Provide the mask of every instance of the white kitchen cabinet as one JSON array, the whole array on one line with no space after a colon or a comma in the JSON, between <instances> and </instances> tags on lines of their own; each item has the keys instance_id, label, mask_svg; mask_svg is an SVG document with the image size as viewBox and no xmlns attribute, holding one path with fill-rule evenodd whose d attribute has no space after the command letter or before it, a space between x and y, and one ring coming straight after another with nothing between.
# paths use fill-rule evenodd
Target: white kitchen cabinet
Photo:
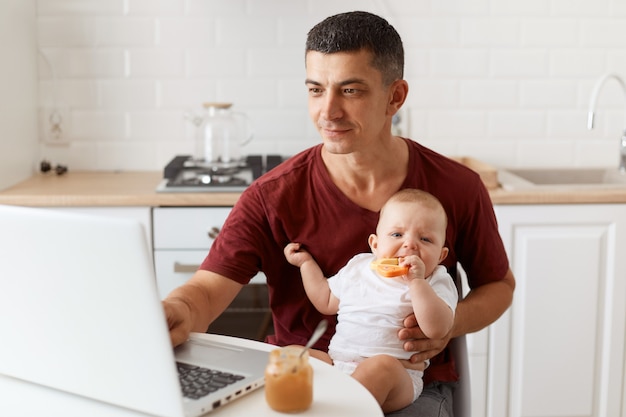
<instances>
[{"instance_id":1,"label":"white kitchen cabinet","mask_svg":"<svg viewBox=\"0 0 626 417\"><path fill-rule=\"evenodd\" d=\"M198 268L203 260L220 230L232 207L195 207L191 208L171 207L159 207L153 209L153 222L154 254L158 288L161 298L165 298L170 291L186 282Z\"/></svg>"},{"instance_id":2,"label":"white kitchen cabinet","mask_svg":"<svg viewBox=\"0 0 626 417\"><path fill-rule=\"evenodd\" d=\"M495 207L501 233L517 282L513 305L504 316L489 328L486 417L557 417L582 416L587 417L626 416L624 377L625 364L626 289L626 205L621 204L575 205L503 205Z\"/></svg>"},{"instance_id":3,"label":"white kitchen cabinet","mask_svg":"<svg viewBox=\"0 0 626 417\"><path fill-rule=\"evenodd\" d=\"M158 207L153 209L154 254L157 283L160 295L163 299L174 289L188 280L198 268L206 256L229 213L233 207ZM225 311L212 323L208 330L213 333L263 340L272 331L271 314L264 274L260 273L252 279L251 285L246 285Z\"/></svg>"}]
</instances>

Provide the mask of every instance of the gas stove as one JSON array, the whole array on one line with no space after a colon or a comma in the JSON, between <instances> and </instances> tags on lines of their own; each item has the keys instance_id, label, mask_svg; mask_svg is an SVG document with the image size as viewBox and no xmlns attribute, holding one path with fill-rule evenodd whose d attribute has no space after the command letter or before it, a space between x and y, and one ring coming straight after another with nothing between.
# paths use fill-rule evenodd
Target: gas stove
<instances>
[{"instance_id":1,"label":"gas stove","mask_svg":"<svg viewBox=\"0 0 626 417\"><path fill-rule=\"evenodd\" d=\"M257 178L282 162L284 158L279 155L251 155L240 161L225 163L206 164L202 161L198 161L187 155L177 156L164 167L164 178L157 187L156 192L241 192Z\"/></svg>"}]
</instances>

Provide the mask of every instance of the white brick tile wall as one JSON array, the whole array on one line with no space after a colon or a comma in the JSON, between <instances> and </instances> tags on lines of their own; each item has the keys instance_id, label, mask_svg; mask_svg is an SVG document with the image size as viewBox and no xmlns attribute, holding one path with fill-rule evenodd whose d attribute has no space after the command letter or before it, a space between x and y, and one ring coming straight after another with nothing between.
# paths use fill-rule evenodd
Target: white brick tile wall
<instances>
[{"instance_id":1,"label":"white brick tile wall","mask_svg":"<svg viewBox=\"0 0 626 417\"><path fill-rule=\"evenodd\" d=\"M38 20L37 30L38 44L40 47L53 46L65 47L95 45L97 35L96 18L80 18L39 16Z\"/></svg>"},{"instance_id":2,"label":"white brick tile wall","mask_svg":"<svg viewBox=\"0 0 626 417\"><path fill-rule=\"evenodd\" d=\"M608 23L605 19L598 19L586 21L581 24L581 41L583 46L600 47L626 47L626 18L619 19L614 19Z\"/></svg>"},{"instance_id":3,"label":"white brick tile wall","mask_svg":"<svg viewBox=\"0 0 626 417\"><path fill-rule=\"evenodd\" d=\"M96 31L96 46L117 46L121 47L136 46L153 46L155 37L155 19L146 17L129 17L106 16L95 19Z\"/></svg>"},{"instance_id":4,"label":"white brick tile wall","mask_svg":"<svg viewBox=\"0 0 626 417\"><path fill-rule=\"evenodd\" d=\"M248 62L247 73L250 77L269 78L277 80L299 74L303 81L305 77L303 48L298 48L282 47L280 48L257 48L248 51Z\"/></svg>"},{"instance_id":5,"label":"white brick tile wall","mask_svg":"<svg viewBox=\"0 0 626 417\"><path fill-rule=\"evenodd\" d=\"M142 171L151 170L157 160L157 150L152 141L132 142L111 141L109 142L101 142L98 146L98 159L96 163L96 169L103 170L109 169L118 170L135 170Z\"/></svg>"},{"instance_id":6,"label":"white brick tile wall","mask_svg":"<svg viewBox=\"0 0 626 417\"><path fill-rule=\"evenodd\" d=\"M567 140L527 140L520 142L517 150L518 160L523 161L524 166L532 167L549 166L559 167L572 166L576 156L575 143Z\"/></svg>"},{"instance_id":7,"label":"white brick tile wall","mask_svg":"<svg viewBox=\"0 0 626 417\"><path fill-rule=\"evenodd\" d=\"M215 82L223 77L244 76L246 69L246 64L245 49L241 48L220 49L208 48L194 48L186 50L185 57L186 75L191 78L198 77L209 77Z\"/></svg>"},{"instance_id":8,"label":"white brick tile wall","mask_svg":"<svg viewBox=\"0 0 626 417\"><path fill-rule=\"evenodd\" d=\"M216 101L223 101L235 103L237 109L244 112L247 108L254 107L276 107L278 102L278 79L247 79L223 79L217 83Z\"/></svg>"},{"instance_id":9,"label":"white brick tile wall","mask_svg":"<svg viewBox=\"0 0 626 417\"><path fill-rule=\"evenodd\" d=\"M626 16L626 2L616 0L616 1L611 2L609 6L609 15L612 16L618 16L622 17Z\"/></svg>"},{"instance_id":10,"label":"white brick tile wall","mask_svg":"<svg viewBox=\"0 0 626 417\"><path fill-rule=\"evenodd\" d=\"M515 0L500 0L492 4L492 12L497 15L508 16L550 16L550 2L543 0L527 0L523 1Z\"/></svg>"},{"instance_id":11,"label":"white brick tile wall","mask_svg":"<svg viewBox=\"0 0 626 417\"><path fill-rule=\"evenodd\" d=\"M97 106L98 100L98 93L97 82L91 79L58 80L55 82L50 79L40 79L39 87L40 105L50 107L58 104L69 107L73 109L90 108Z\"/></svg>"},{"instance_id":12,"label":"white brick tile wall","mask_svg":"<svg viewBox=\"0 0 626 417\"><path fill-rule=\"evenodd\" d=\"M546 130L546 117L545 113L541 111L523 110L498 110L490 112L487 120L488 128L488 137L495 139L509 139L514 138L520 140L527 138L541 138Z\"/></svg>"},{"instance_id":13,"label":"white brick tile wall","mask_svg":"<svg viewBox=\"0 0 626 417\"><path fill-rule=\"evenodd\" d=\"M522 38L522 45L526 47L574 47L579 43L578 28L579 24L577 20L572 18L536 18L524 19L521 26Z\"/></svg>"},{"instance_id":14,"label":"white brick tile wall","mask_svg":"<svg viewBox=\"0 0 626 417\"><path fill-rule=\"evenodd\" d=\"M157 16L161 15L175 16L182 15L184 11L184 2L177 0L126 0L127 8L127 15L152 15Z\"/></svg>"},{"instance_id":15,"label":"white brick tile wall","mask_svg":"<svg viewBox=\"0 0 626 417\"><path fill-rule=\"evenodd\" d=\"M160 78L171 78L175 77L182 78L185 74L185 55L183 49L147 48L141 49L133 49L129 50L129 70L128 77L133 78L151 77Z\"/></svg>"},{"instance_id":16,"label":"white brick tile wall","mask_svg":"<svg viewBox=\"0 0 626 417\"><path fill-rule=\"evenodd\" d=\"M216 40L216 26L215 19L204 17L173 17L161 16L157 20L155 45L166 47L187 48L200 48L204 49L214 47Z\"/></svg>"},{"instance_id":17,"label":"white brick tile wall","mask_svg":"<svg viewBox=\"0 0 626 417\"><path fill-rule=\"evenodd\" d=\"M131 123L129 128L130 136L133 140L138 140L149 141L153 139L163 140L167 140L173 137L180 137L184 132L184 125L185 121L181 116L180 111L172 111L168 112L156 111L142 111L130 113L130 117Z\"/></svg>"},{"instance_id":18,"label":"white brick tile wall","mask_svg":"<svg viewBox=\"0 0 626 417\"><path fill-rule=\"evenodd\" d=\"M219 15L228 16L240 16L245 14L247 1L245 0L230 0L226 1L222 0L178 0L179 3L185 4L185 14L189 16L196 16L200 15L205 16L215 16Z\"/></svg>"},{"instance_id":19,"label":"white brick tile wall","mask_svg":"<svg viewBox=\"0 0 626 417\"><path fill-rule=\"evenodd\" d=\"M552 14L561 14L571 16L591 17L596 16L610 16L609 12L611 3L616 3L621 1L619 0L596 0L592 1L582 0L553 0L551 3L551 10Z\"/></svg>"},{"instance_id":20,"label":"white brick tile wall","mask_svg":"<svg viewBox=\"0 0 626 417\"><path fill-rule=\"evenodd\" d=\"M304 82L304 44L307 32L316 22L333 13L362 8L385 16L402 34L406 52L405 76L411 88L406 104L410 121L409 136L446 154L465 154L503 165L613 165L617 158L617 139L624 127L624 96L614 81L607 82L598 101L596 130L586 130L588 98L597 79L609 70L626 77L626 3L622 0L497 0L456 0L443 2L435 0L228 0L41 0L37 2L37 41L41 52L39 63L39 106L59 106L67 116L69 146L41 146L41 155L75 169L159 169L175 155L192 153L195 128L184 114L200 111L202 101L227 101L235 103L234 110L246 112L254 125L255 139L246 147L247 153L294 153L320 141L308 115Z\"/></svg>"},{"instance_id":21,"label":"white brick tile wall","mask_svg":"<svg viewBox=\"0 0 626 417\"><path fill-rule=\"evenodd\" d=\"M606 67L606 53L600 50L594 48L592 49L570 49L556 50L550 54L550 72L552 76L569 77L586 77L595 78L601 75Z\"/></svg>"},{"instance_id":22,"label":"white brick tile wall","mask_svg":"<svg viewBox=\"0 0 626 417\"><path fill-rule=\"evenodd\" d=\"M477 77L488 73L489 63L489 51L486 49L473 48L447 49L442 48L430 51L430 72L431 76L439 77L439 76L464 78L471 77Z\"/></svg>"},{"instance_id":23,"label":"white brick tile wall","mask_svg":"<svg viewBox=\"0 0 626 417\"><path fill-rule=\"evenodd\" d=\"M59 15L66 16L89 15L101 15L122 14L124 10L124 0L109 0L105 1L99 0L38 0L37 5L38 15Z\"/></svg>"},{"instance_id":24,"label":"white brick tile wall","mask_svg":"<svg viewBox=\"0 0 626 417\"><path fill-rule=\"evenodd\" d=\"M249 1L247 4L247 10L251 16L270 17L282 16L297 17L307 15L308 6L306 1L280 0L267 0L265 1Z\"/></svg>"},{"instance_id":25,"label":"white brick tile wall","mask_svg":"<svg viewBox=\"0 0 626 417\"><path fill-rule=\"evenodd\" d=\"M459 45L459 36L460 26L457 19L434 17L436 18L396 18L395 25L402 38L404 45L408 47L417 46L455 46Z\"/></svg>"},{"instance_id":26,"label":"white brick tile wall","mask_svg":"<svg viewBox=\"0 0 626 417\"><path fill-rule=\"evenodd\" d=\"M489 13L490 0L454 0L452 1L436 1L431 3L434 12L438 14L467 16L476 15L483 15Z\"/></svg>"},{"instance_id":27,"label":"white brick tile wall","mask_svg":"<svg viewBox=\"0 0 626 417\"><path fill-rule=\"evenodd\" d=\"M156 84L154 80L148 80L144 79L138 80L112 79L104 79L99 81L99 85L100 89L99 94L100 99L99 104L102 108L114 110L131 109L152 108L156 107Z\"/></svg>"},{"instance_id":28,"label":"white brick tile wall","mask_svg":"<svg viewBox=\"0 0 626 417\"><path fill-rule=\"evenodd\" d=\"M428 135L434 138L442 137L443 138L465 140L468 138L484 138L486 135L486 121L487 117L486 112L473 110L437 110L428 112L427 124L428 130Z\"/></svg>"},{"instance_id":29,"label":"white brick tile wall","mask_svg":"<svg viewBox=\"0 0 626 417\"><path fill-rule=\"evenodd\" d=\"M216 24L216 28L217 36L216 43L218 47L246 47L250 49L257 47L265 47L277 44L277 19L272 17L266 17L253 16L249 17L225 17L217 19ZM254 32L254 36L249 35Z\"/></svg>"},{"instance_id":30,"label":"white brick tile wall","mask_svg":"<svg viewBox=\"0 0 626 417\"><path fill-rule=\"evenodd\" d=\"M167 79L159 82L160 87L161 107L166 108L178 108L182 111L199 109L202 102L209 101L215 101L210 99L216 96L216 81L205 79L191 79L185 80Z\"/></svg>"},{"instance_id":31,"label":"white brick tile wall","mask_svg":"<svg viewBox=\"0 0 626 417\"><path fill-rule=\"evenodd\" d=\"M576 106L578 94L576 82L567 80L543 79L541 80L530 80L520 82L520 106L526 108L555 108Z\"/></svg>"},{"instance_id":32,"label":"white brick tile wall","mask_svg":"<svg viewBox=\"0 0 626 417\"><path fill-rule=\"evenodd\" d=\"M69 133L70 139L81 141L107 141L123 139L126 135L126 126L125 113L118 111L88 110L76 110L72 112L71 123L71 130Z\"/></svg>"},{"instance_id":33,"label":"white brick tile wall","mask_svg":"<svg viewBox=\"0 0 626 417\"><path fill-rule=\"evenodd\" d=\"M429 74L431 58L429 52L422 48L410 47L405 47L405 79L410 80L421 81Z\"/></svg>"},{"instance_id":34,"label":"white brick tile wall","mask_svg":"<svg viewBox=\"0 0 626 417\"><path fill-rule=\"evenodd\" d=\"M464 107L492 109L517 107L519 100L519 83L514 81L504 80L465 80L460 83L460 105Z\"/></svg>"},{"instance_id":35,"label":"white brick tile wall","mask_svg":"<svg viewBox=\"0 0 626 417\"><path fill-rule=\"evenodd\" d=\"M410 107L431 108L438 108L455 107L459 105L460 86L460 81L454 79L436 80L419 80L419 79L409 85L409 94L405 105ZM410 120L414 122L412 117ZM416 123L412 123L414 126Z\"/></svg>"},{"instance_id":36,"label":"white brick tile wall","mask_svg":"<svg viewBox=\"0 0 626 417\"><path fill-rule=\"evenodd\" d=\"M490 70L494 77L503 77L521 79L532 79L536 77L545 77L548 73L549 55L545 48L527 49L523 49L508 48L493 50L490 55Z\"/></svg>"},{"instance_id":37,"label":"white brick tile wall","mask_svg":"<svg viewBox=\"0 0 626 417\"><path fill-rule=\"evenodd\" d=\"M510 47L519 46L521 26L519 19L515 18L508 18L494 19L483 17L478 18L469 18L460 20L460 27L461 33L460 37L462 45L473 46Z\"/></svg>"}]
</instances>

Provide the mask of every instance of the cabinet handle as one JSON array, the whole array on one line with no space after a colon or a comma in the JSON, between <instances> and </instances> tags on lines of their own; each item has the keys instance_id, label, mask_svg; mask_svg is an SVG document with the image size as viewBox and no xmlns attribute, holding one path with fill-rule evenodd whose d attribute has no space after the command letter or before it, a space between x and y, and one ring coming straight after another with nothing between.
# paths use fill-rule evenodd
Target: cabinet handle
<instances>
[{"instance_id":1,"label":"cabinet handle","mask_svg":"<svg viewBox=\"0 0 626 417\"><path fill-rule=\"evenodd\" d=\"M174 272L177 273L194 273L199 269L200 265L196 264L183 264L175 261L174 266Z\"/></svg>"},{"instance_id":2,"label":"cabinet handle","mask_svg":"<svg viewBox=\"0 0 626 417\"><path fill-rule=\"evenodd\" d=\"M209 238L214 239L216 238L220 231L220 228L216 227L213 227L209 229L207 233Z\"/></svg>"}]
</instances>

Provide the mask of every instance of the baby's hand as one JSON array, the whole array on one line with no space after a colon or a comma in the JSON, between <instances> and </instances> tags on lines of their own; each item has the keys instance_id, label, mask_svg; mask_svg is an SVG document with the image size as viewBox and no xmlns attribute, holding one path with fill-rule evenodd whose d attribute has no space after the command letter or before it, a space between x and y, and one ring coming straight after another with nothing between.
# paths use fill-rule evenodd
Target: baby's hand
<instances>
[{"instance_id":1,"label":"baby's hand","mask_svg":"<svg viewBox=\"0 0 626 417\"><path fill-rule=\"evenodd\" d=\"M301 267L306 261L312 260L312 256L305 250L301 248L301 243L290 243L284 248L284 253L286 258L289 263L297 267Z\"/></svg>"},{"instance_id":2,"label":"baby's hand","mask_svg":"<svg viewBox=\"0 0 626 417\"><path fill-rule=\"evenodd\" d=\"M404 266L408 266L409 270L407 275L403 276L404 279L408 281L416 279L425 279L425 265L421 258L416 255L410 255L405 257L399 258L399 265Z\"/></svg>"}]
</instances>

